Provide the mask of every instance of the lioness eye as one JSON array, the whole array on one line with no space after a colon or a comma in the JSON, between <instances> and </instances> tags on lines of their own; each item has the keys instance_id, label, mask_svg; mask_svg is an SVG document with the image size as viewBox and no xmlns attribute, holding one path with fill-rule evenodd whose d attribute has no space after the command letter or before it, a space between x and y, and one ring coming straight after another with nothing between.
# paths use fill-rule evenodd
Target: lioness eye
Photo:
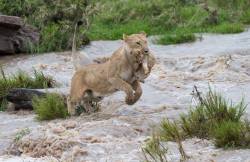
<instances>
[{"instance_id":1,"label":"lioness eye","mask_svg":"<svg viewBox=\"0 0 250 162\"><path fill-rule=\"evenodd\" d=\"M140 42L136 42L136 44L140 45Z\"/></svg>"}]
</instances>

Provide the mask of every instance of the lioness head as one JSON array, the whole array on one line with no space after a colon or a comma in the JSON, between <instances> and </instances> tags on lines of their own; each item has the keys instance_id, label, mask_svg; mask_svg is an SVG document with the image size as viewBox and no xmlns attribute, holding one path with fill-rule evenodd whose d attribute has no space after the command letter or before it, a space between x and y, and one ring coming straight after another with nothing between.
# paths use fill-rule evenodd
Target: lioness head
<instances>
[{"instance_id":1,"label":"lioness head","mask_svg":"<svg viewBox=\"0 0 250 162\"><path fill-rule=\"evenodd\" d=\"M147 40L146 33L142 32L138 34L126 35L125 33L123 36L123 40L125 44L126 49L130 54L130 55L134 57L136 61L140 64L143 64L143 67L146 72L148 71L147 61L148 57L149 51Z\"/></svg>"}]
</instances>

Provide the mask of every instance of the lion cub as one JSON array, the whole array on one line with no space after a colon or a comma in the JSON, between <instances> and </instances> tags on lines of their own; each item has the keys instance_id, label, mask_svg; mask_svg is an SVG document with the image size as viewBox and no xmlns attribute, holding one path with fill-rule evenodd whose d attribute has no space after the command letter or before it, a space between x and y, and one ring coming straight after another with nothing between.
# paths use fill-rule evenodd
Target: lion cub
<instances>
[{"instance_id":1,"label":"lion cub","mask_svg":"<svg viewBox=\"0 0 250 162\"><path fill-rule=\"evenodd\" d=\"M84 99L88 98L90 94L95 98L101 98L105 96L113 93L117 91L121 91L125 92L126 96L125 102L130 105L134 104L138 100L137 93L141 94L141 87L139 82L134 75L136 71L139 67L138 60L143 60L146 55L145 54L149 53L149 48L148 48L146 35L144 32L139 34L133 34L129 36L125 35L123 37L123 45L113 53L109 60L103 63L99 64L90 64L83 67L77 70L74 75L72 79L71 84L70 94L68 98L68 110L71 115L75 115L75 106L81 103ZM91 111L90 105L84 105L87 111Z\"/></svg>"}]
</instances>

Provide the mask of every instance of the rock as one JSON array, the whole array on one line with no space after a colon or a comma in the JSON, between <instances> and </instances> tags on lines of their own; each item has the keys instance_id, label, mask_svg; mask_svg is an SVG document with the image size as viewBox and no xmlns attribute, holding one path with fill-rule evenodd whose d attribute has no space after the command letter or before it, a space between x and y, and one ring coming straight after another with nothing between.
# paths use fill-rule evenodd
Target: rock
<instances>
[{"instance_id":1,"label":"rock","mask_svg":"<svg viewBox=\"0 0 250 162\"><path fill-rule=\"evenodd\" d=\"M0 15L0 26L3 27L14 29L18 29L22 27L24 23L23 22L21 18L19 17L14 16Z\"/></svg>"},{"instance_id":2,"label":"rock","mask_svg":"<svg viewBox=\"0 0 250 162\"><path fill-rule=\"evenodd\" d=\"M53 133L58 134L60 134L66 131L65 127L61 126L57 126L59 127L56 127L52 129Z\"/></svg>"},{"instance_id":3,"label":"rock","mask_svg":"<svg viewBox=\"0 0 250 162\"><path fill-rule=\"evenodd\" d=\"M23 53L28 52L30 44L31 45L33 45L38 43L39 41L40 35L38 30L24 23L22 19L20 17L12 16L0 15L0 54L6 54Z\"/></svg>"},{"instance_id":4,"label":"rock","mask_svg":"<svg viewBox=\"0 0 250 162\"><path fill-rule=\"evenodd\" d=\"M67 122L66 122L62 125L67 129L72 129L76 127L77 123L76 121L69 121Z\"/></svg>"}]
</instances>

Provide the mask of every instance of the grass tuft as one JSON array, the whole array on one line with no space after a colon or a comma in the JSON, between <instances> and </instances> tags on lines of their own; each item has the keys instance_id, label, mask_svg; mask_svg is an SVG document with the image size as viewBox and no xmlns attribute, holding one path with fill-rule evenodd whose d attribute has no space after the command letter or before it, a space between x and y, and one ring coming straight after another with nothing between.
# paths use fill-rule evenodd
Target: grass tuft
<instances>
[{"instance_id":1,"label":"grass tuft","mask_svg":"<svg viewBox=\"0 0 250 162\"><path fill-rule=\"evenodd\" d=\"M219 94L215 92L214 92L210 89L206 96L201 97L199 102L201 102L193 109L191 109L187 115L182 115L180 120L181 122L182 129L186 132L186 136L193 137L195 136L201 138L209 138L210 136L214 137L211 133L217 124L220 123L227 121L231 122L241 122L242 116L244 115L246 107L243 100L241 101L237 104L232 104L232 102L229 102L225 99Z\"/></svg>"},{"instance_id":2,"label":"grass tuft","mask_svg":"<svg viewBox=\"0 0 250 162\"><path fill-rule=\"evenodd\" d=\"M64 101L63 97L57 94L51 93L52 94L47 93L45 97L34 97L32 101L32 105L35 111L38 116L37 118L40 120L50 120L58 118L66 118L68 115L67 109L65 104Z\"/></svg>"},{"instance_id":3,"label":"grass tuft","mask_svg":"<svg viewBox=\"0 0 250 162\"><path fill-rule=\"evenodd\" d=\"M172 122L167 119L163 120L160 125L160 132L158 136L159 141L151 140L147 147L152 148L151 146L160 146L156 143L160 143L163 141L176 141L179 147L179 151L182 155L182 159L186 159L188 157L183 149L181 141L187 138L198 137L198 138L207 139L213 140L217 147L226 148L250 148L250 123L246 120L242 119L245 113L246 105L242 99L238 104L233 104L232 101L228 101L218 93L213 91L209 87L209 90L206 95L202 96L195 86L196 93L195 95L198 99L198 104L193 108L185 115L181 115L179 120L176 120ZM151 156L158 147L153 149L148 149L146 153Z\"/></svg>"},{"instance_id":4,"label":"grass tuft","mask_svg":"<svg viewBox=\"0 0 250 162\"><path fill-rule=\"evenodd\" d=\"M28 128L23 128L25 129L22 129L18 132L17 132L15 136L14 141L17 142L21 139L26 135L30 133L32 131Z\"/></svg>"},{"instance_id":5,"label":"grass tuft","mask_svg":"<svg viewBox=\"0 0 250 162\"><path fill-rule=\"evenodd\" d=\"M162 143L160 137L154 133L151 139L149 139L144 147L142 147L142 151L146 162L156 161L163 162L167 162L167 159L166 154L168 151L167 147Z\"/></svg>"}]
</instances>

